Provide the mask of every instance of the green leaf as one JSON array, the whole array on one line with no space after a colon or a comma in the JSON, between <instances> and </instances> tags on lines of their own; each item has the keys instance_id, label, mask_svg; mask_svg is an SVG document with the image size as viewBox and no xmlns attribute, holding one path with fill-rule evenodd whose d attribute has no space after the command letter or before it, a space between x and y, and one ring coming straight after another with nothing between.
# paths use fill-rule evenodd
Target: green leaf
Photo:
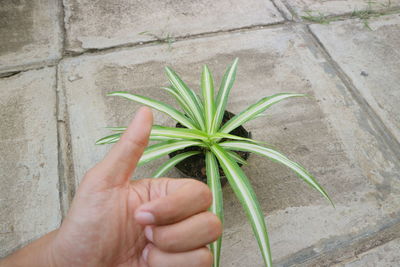
<instances>
[{"instance_id":1,"label":"green leaf","mask_svg":"<svg viewBox=\"0 0 400 267\"><path fill-rule=\"evenodd\" d=\"M164 136L150 136L149 139L151 141L183 141L183 140L179 138L175 138Z\"/></svg>"},{"instance_id":2,"label":"green leaf","mask_svg":"<svg viewBox=\"0 0 400 267\"><path fill-rule=\"evenodd\" d=\"M267 230L264 219L264 216L258 201L252 188L245 174L233 159L229 155L225 150L215 143L211 148L211 150L217 158L232 188L245 210L247 216L252 225L253 231L256 237L266 266L271 267L272 265L272 261L268 236Z\"/></svg>"},{"instance_id":3,"label":"green leaf","mask_svg":"<svg viewBox=\"0 0 400 267\"><path fill-rule=\"evenodd\" d=\"M238 163L242 164L243 165L247 165L248 163L247 161L243 159L240 155L233 151L227 150L226 151L232 158L233 159Z\"/></svg>"},{"instance_id":4,"label":"green leaf","mask_svg":"<svg viewBox=\"0 0 400 267\"><path fill-rule=\"evenodd\" d=\"M107 129L112 130L110 131L120 132L122 133L123 132L128 128L126 127L104 127Z\"/></svg>"},{"instance_id":5,"label":"green leaf","mask_svg":"<svg viewBox=\"0 0 400 267\"><path fill-rule=\"evenodd\" d=\"M258 141L248 138L246 138L235 135L224 133L222 133L218 132L214 134L209 138L213 140L218 139L218 140L224 138L228 139L239 140L251 142L258 143L263 143L265 142Z\"/></svg>"},{"instance_id":6,"label":"green leaf","mask_svg":"<svg viewBox=\"0 0 400 267\"><path fill-rule=\"evenodd\" d=\"M212 131L213 133L217 131L220 127L225 111L230 91L233 85L235 79L238 61L237 57L232 64L226 71L223 77L218 93L216 101L216 110L214 118L212 127Z\"/></svg>"},{"instance_id":7,"label":"green leaf","mask_svg":"<svg viewBox=\"0 0 400 267\"><path fill-rule=\"evenodd\" d=\"M167 127L166 127L154 125L152 128L150 136L154 137L159 136L163 136L172 138L187 139L197 139L206 141L209 139L208 138L207 134L201 131L194 129Z\"/></svg>"},{"instance_id":8,"label":"green leaf","mask_svg":"<svg viewBox=\"0 0 400 267\"><path fill-rule=\"evenodd\" d=\"M98 140L97 140L95 144L98 145L109 144L116 143L120 138L122 134L123 133L116 133L118 134L113 134L102 138Z\"/></svg>"},{"instance_id":9,"label":"green leaf","mask_svg":"<svg viewBox=\"0 0 400 267\"><path fill-rule=\"evenodd\" d=\"M212 127L215 110L214 97L214 90L213 79L208 67L205 65L203 68L202 76L201 81L201 85L204 103L205 122L206 126L207 133L212 133Z\"/></svg>"},{"instance_id":10,"label":"green leaf","mask_svg":"<svg viewBox=\"0 0 400 267\"><path fill-rule=\"evenodd\" d=\"M185 139L197 139L205 141L209 141L207 134L201 131L194 129L181 128L165 127L161 126L153 125L150 135L149 141L163 141L176 140L174 141ZM116 143L120 138L122 134L128 127L106 127L113 131L117 132L117 133L102 138L96 141L96 145L111 144Z\"/></svg>"},{"instance_id":11,"label":"green leaf","mask_svg":"<svg viewBox=\"0 0 400 267\"><path fill-rule=\"evenodd\" d=\"M184 101L189 107L192 111L193 114L196 119L197 122L200 126L202 130L205 130L205 126L204 119L202 111L202 107L201 102L196 94L190 89L188 87L172 69L168 67L166 67L166 72L170 82L177 91L178 94L182 97Z\"/></svg>"},{"instance_id":12,"label":"green leaf","mask_svg":"<svg viewBox=\"0 0 400 267\"><path fill-rule=\"evenodd\" d=\"M152 131L149 138L150 141L158 141L177 140L188 139L188 138L178 137L180 136L174 137L177 134L171 133L173 134L168 135L168 130L173 130L178 128L174 128L153 125L152 127ZM199 139L207 140L204 136L207 136L202 132L194 129L180 128L178 129L181 129L181 133L183 134L187 132L189 133L200 134L200 136L195 135L197 136L195 137L197 138L191 138L189 139L194 139L198 138ZM106 127L106 128L118 133L121 134L128 128L126 127ZM115 134L103 138L97 141L97 142L102 141L102 143L100 144L107 143L107 144L110 142L104 142L103 139L105 138L109 138L114 140L114 136L118 137L120 137ZM118 138L116 141L120 140Z\"/></svg>"},{"instance_id":13,"label":"green leaf","mask_svg":"<svg viewBox=\"0 0 400 267\"><path fill-rule=\"evenodd\" d=\"M197 128L196 127L192 121L183 114L169 105L159 101L151 99L146 97L128 93L128 92L127 92L118 91L107 94L110 96L120 96L128 99L156 109L168 115L188 128L193 129Z\"/></svg>"},{"instance_id":14,"label":"green leaf","mask_svg":"<svg viewBox=\"0 0 400 267\"><path fill-rule=\"evenodd\" d=\"M223 125L219 132L229 133L230 132L241 125L254 118L259 114L263 112L268 108L274 104L279 102L287 98L296 97L307 96L303 94L283 93L280 94L275 94L275 95L263 98L256 103L250 106L245 110L236 115Z\"/></svg>"},{"instance_id":15,"label":"green leaf","mask_svg":"<svg viewBox=\"0 0 400 267\"><path fill-rule=\"evenodd\" d=\"M122 131L121 133L110 135L97 140L95 144L97 145L112 144L117 143L122 135ZM164 136L150 136L149 139L151 141L183 141L183 140L179 138L175 138Z\"/></svg>"},{"instance_id":16,"label":"green leaf","mask_svg":"<svg viewBox=\"0 0 400 267\"><path fill-rule=\"evenodd\" d=\"M210 151L206 151L206 165L207 183L210 188L213 197L213 201L211 206L210 211L217 215L221 222L223 222L223 199L221 186L220 179L218 164L214 155ZM211 251L214 257L213 267L219 267L220 259L220 254L222 242L222 235L218 240L210 244Z\"/></svg>"},{"instance_id":17,"label":"green leaf","mask_svg":"<svg viewBox=\"0 0 400 267\"><path fill-rule=\"evenodd\" d=\"M172 152L192 146L202 146L203 144L202 142L196 141L189 141L183 140L185 141L168 141L153 145L150 146L146 148L138 164L138 166L140 166L146 163L166 155Z\"/></svg>"},{"instance_id":18,"label":"green leaf","mask_svg":"<svg viewBox=\"0 0 400 267\"><path fill-rule=\"evenodd\" d=\"M167 172L177 164L185 159L194 155L200 154L200 151L191 151L187 152L181 153L173 157L160 166L152 176L153 178L157 178L160 177Z\"/></svg>"},{"instance_id":19,"label":"green leaf","mask_svg":"<svg viewBox=\"0 0 400 267\"><path fill-rule=\"evenodd\" d=\"M160 88L163 89L168 92L173 96L174 96L180 106L193 121L194 122L195 122L197 127L199 128L201 127L197 124L196 119L192 110L182 97L183 96L179 95L176 89L172 87L164 87Z\"/></svg>"},{"instance_id":20,"label":"green leaf","mask_svg":"<svg viewBox=\"0 0 400 267\"><path fill-rule=\"evenodd\" d=\"M264 147L251 143L244 142L238 141L229 141L221 143L220 142L220 146L224 148L229 149L240 151L246 151L255 153L269 158L274 161L278 162L288 167L294 171L297 175L312 187L322 194L332 205L334 205L332 201L326 192L318 183L312 175L303 167L297 163L290 160L284 155L279 152L269 148Z\"/></svg>"}]
</instances>

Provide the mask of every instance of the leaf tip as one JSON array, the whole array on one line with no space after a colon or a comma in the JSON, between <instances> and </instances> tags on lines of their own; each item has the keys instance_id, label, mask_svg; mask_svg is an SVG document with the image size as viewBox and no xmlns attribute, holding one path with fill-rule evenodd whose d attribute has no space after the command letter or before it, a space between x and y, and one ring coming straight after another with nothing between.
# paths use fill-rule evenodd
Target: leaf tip
<instances>
[{"instance_id":1,"label":"leaf tip","mask_svg":"<svg viewBox=\"0 0 400 267\"><path fill-rule=\"evenodd\" d=\"M128 93L124 91L115 91L107 93L107 96L119 96L117 95L124 93Z\"/></svg>"}]
</instances>

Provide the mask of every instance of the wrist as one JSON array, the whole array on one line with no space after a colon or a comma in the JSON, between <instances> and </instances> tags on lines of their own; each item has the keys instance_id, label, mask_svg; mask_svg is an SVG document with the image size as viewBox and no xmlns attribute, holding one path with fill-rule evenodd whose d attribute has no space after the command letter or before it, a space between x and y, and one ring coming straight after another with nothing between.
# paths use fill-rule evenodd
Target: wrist
<instances>
[{"instance_id":1,"label":"wrist","mask_svg":"<svg viewBox=\"0 0 400 267\"><path fill-rule=\"evenodd\" d=\"M56 266L53 257L52 248L52 244L57 231L56 230L49 233L42 237L25 247L17 251L0 261L0 267L5 267L12 266L18 267L22 266L39 267Z\"/></svg>"}]
</instances>

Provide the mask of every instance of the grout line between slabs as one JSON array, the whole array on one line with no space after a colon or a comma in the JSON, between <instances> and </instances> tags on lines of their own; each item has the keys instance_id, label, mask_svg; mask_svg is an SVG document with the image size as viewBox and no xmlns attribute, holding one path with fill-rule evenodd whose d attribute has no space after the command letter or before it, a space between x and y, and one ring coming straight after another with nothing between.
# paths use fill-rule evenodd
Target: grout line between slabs
<instances>
[{"instance_id":1,"label":"grout line between slabs","mask_svg":"<svg viewBox=\"0 0 400 267\"><path fill-rule=\"evenodd\" d=\"M61 61L64 56L66 46L67 38L67 32L65 20L66 13L65 12L66 8L63 0L58 0L59 2L59 7L61 11L60 12L59 17L60 15L59 25L61 32L62 43L61 44Z\"/></svg>"},{"instance_id":2,"label":"grout line between slabs","mask_svg":"<svg viewBox=\"0 0 400 267\"><path fill-rule=\"evenodd\" d=\"M382 225L377 224L375 228L366 231L356 236L348 237L349 236L339 237L336 241L335 239L324 241L318 247L324 247L321 252L314 246L306 248L278 262L277 265L283 267L296 266L313 267L339 265L350 261L354 259L359 255L377 247L381 246L400 237L400 214L398 213L396 218L389 220Z\"/></svg>"},{"instance_id":3,"label":"grout line between slabs","mask_svg":"<svg viewBox=\"0 0 400 267\"><path fill-rule=\"evenodd\" d=\"M67 33L64 20L60 24L63 41L61 58L57 59L48 60L36 63L17 66L9 69L0 70L0 79L12 76L22 72L41 69L47 67L52 67L57 66L60 61L67 58L73 58L85 55L99 55L119 51L125 49L137 48L161 45L167 45L164 43L160 43L160 40L153 40L140 42L128 43L118 45L99 49L87 49L81 52L69 51L65 49L67 41L66 39ZM242 32L253 31L264 29L272 28L289 26L294 24L293 21L282 20L274 23L253 25L243 27L217 31L205 32L183 36L174 37L176 42L188 40L194 40L203 38ZM64 10L61 15L65 16Z\"/></svg>"},{"instance_id":4,"label":"grout line between slabs","mask_svg":"<svg viewBox=\"0 0 400 267\"><path fill-rule=\"evenodd\" d=\"M71 141L71 136L69 124L68 108L65 101L65 90L64 90L60 80L61 73L59 64L56 70L56 93L57 97L56 102L57 106L56 110L57 128L58 163L59 187L59 197L62 219L64 219L75 194L76 187L74 177L74 170Z\"/></svg>"},{"instance_id":5,"label":"grout line between slabs","mask_svg":"<svg viewBox=\"0 0 400 267\"><path fill-rule=\"evenodd\" d=\"M56 60L44 60L46 61L31 64L27 64L15 67L10 69L0 70L0 78L6 78L25 71L40 69L46 67L51 67L56 66L59 62L65 58L72 58L84 55L97 54L103 54L118 51L123 49L136 48L158 45L162 45L165 43L159 43L165 39L163 39L121 44L109 47L96 49L87 49L81 52L71 51L66 50L67 37L67 31L65 21L65 6L63 0L58 0L61 7L60 18L61 16L60 27L63 40L62 43L62 48L61 58ZM287 2L286 0L273 0L278 1L288 10L292 17L292 19L287 18L287 14L274 2L272 2L275 7L285 20L272 23L253 25L242 27L224 30L213 31L174 37L176 42L187 40L193 40L208 37L223 35L231 33L245 32L278 27L282 27L294 25L306 25L319 24L303 21L302 21ZM351 17L351 12L338 15L327 16L330 18L334 18L338 21L357 19ZM386 10L387 15L400 13L400 8L394 6L393 8Z\"/></svg>"},{"instance_id":6,"label":"grout line between slabs","mask_svg":"<svg viewBox=\"0 0 400 267\"><path fill-rule=\"evenodd\" d=\"M293 24L291 21L282 20L274 23L253 25L242 27L224 30L205 32L183 36L174 36L173 38L175 39L174 43L187 40L193 40L210 37L225 35L233 33L245 32L271 28L282 27ZM122 49L134 48L138 48L157 45L166 45L166 43L161 43L166 39L162 39L158 40L142 41L131 43L127 43L109 47L101 48L87 49L81 52L70 51L66 51L64 58L78 57L79 56L93 54L103 54L118 51Z\"/></svg>"},{"instance_id":7,"label":"grout line between slabs","mask_svg":"<svg viewBox=\"0 0 400 267\"><path fill-rule=\"evenodd\" d=\"M313 248L308 248L298 253L291 257L280 262L278 266L290 266L293 264L300 264L300 266L326 266L333 263L337 264L354 259L358 255L376 247L384 244L400 237L400 214L398 214L396 219L392 222L371 233L358 236L356 241L338 245L333 248L316 255ZM343 82L352 97L371 121L376 132L375 137L379 139L394 155L399 163L400 161L400 144L390 130L386 126L379 116L372 108L358 90L351 80L338 64L331 56L317 36L312 31L309 27L309 25L305 25L306 30L306 34L310 35L311 39L313 40L323 56L333 68L341 81ZM348 255L345 259L337 261L336 258L344 256L342 255ZM350 255L352 253L355 255Z\"/></svg>"},{"instance_id":8,"label":"grout line between slabs","mask_svg":"<svg viewBox=\"0 0 400 267\"><path fill-rule=\"evenodd\" d=\"M290 14L292 18L291 21L297 22L298 23L302 23L302 22L299 18L297 14L293 9L286 1L287 0L272 0L275 1L279 1L286 9Z\"/></svg>"},{"instance_id":9,"label":"grout line between slabs","mask_svg":"<svg viewBox=\"0 0 400 267\"><path fill-rule=\"evenodd\" d=\"M286 8L287 12L288 11L286 6L283 4L281 0L271 0L271 2L275 8L281 15L284 19L286 21L291 21L291 19L286 15L288 15L283 8ZM281 4L278 4L279 3Z\"/></svg>"},{"instance_id":10,"label":"grout line between slabs","mask_svg":"<svg viewBox=\"0 0 400 267\"><path fill-rule=\"evenodd\" d=\"M387 127L380 117L373 109L362 95L355 85L353 83L351 79L344 71L325 48L323 44L320 40L317 35L313 33L313 32L307 24L306 29L307 32L315 42L317 46L326 60L333 68L350 93L352 97L360 107L361 109L367 116L369 118L378 134L374 136L381 140L394 155L400 164L400 144L392 132Z\"/></svg>"}]
</instances>

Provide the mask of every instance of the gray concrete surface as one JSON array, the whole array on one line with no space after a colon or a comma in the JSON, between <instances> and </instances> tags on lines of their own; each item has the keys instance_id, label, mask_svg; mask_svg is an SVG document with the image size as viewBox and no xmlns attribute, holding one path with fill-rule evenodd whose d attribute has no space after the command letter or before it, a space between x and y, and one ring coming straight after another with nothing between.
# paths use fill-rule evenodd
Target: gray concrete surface
<instances>
[{"instance_id":1,"label":"gray concrete surface","mask_svg":"<svg viewBox=\"0 0 400 267\"><path fill-rule=\"evenodd\" d=\"M349 262L344 265L346 267L395 267L399 266L400 260L400 253L399 255L400 247L400 240L397 239L392 241L381 246L375 248L360 255L355 259Z\"/></svg>"},{"instance_id":2,"label":"gray concrete surface","mask_svg":"<svg viewBox=\"0 0 400 267\"><path fill-rule=\"evenodd\" d=\"M306 16L310 14L317 16L319 15L330 16L349 14L353 12L370 10L368 11L383 12L400 8L400 0L376 0L372 1L364 0L329 0L325 1L317 0L279 0L284 2L299 16Z\"/></svg>"},{"instance_id":3,"label":"gray concrete surface","mask_svg":"<svg viewBox=\"0 0 400 267\"><path fill-rule=\"evenodd\" d=\"M136 43L155 39L152 35L159 36L156 38L179 37L207 32L213 32L257 25L271 24L283 21L282 17L270 0L249 0L243 5L231 0L213 1L209 0L199 1L159 1L155 0L145 1L133 1L125 0L119 1L117 6L112 0L102 4L88 0L65 0L66 12L67 50L78 52L88 49L97 49L132 43ZM139 34L143 32L148 32L148 34Z\"/></svg>"},{"instance_id":4,"label":"gray concrete surface","mask_svg":"<svg viewBox=\"0 0 400 267\"><path fill-rule=\"evenodd\" d=\"M317 246L321 249L333 239L351 235L361 235L373 229L377 221L384 222L394 213L398 214L400 186L398 179L399 166L387 147L376 136L375 130L368 125L368 119L351 97L331 66L323 57L305 29L299 26L255 31L177 42L172 53L167 47L155 46L126 50L100 55L91 55L65 60L61 63L62 83L67 96L76 180L80 179L88 168L103 157L106 147L93 146L95 139L108 132L102 127L127 124L138 105L123 99L105 97L105 93L129 87L129 91L163 100L167 99L158 86L167 84L162 67L166 64L172 65L193 88L197 88L201 65L207 62L214 71L214 75L219 82L225 66L237 56L241 58L237 79L229 105L231 111L238 112L261 97L280 92L301 92L313 95L315 99L291 100L269 111L268 116L248 125L256 139L271 143L301 162L315 174L336 201L336 211L286 169L255 156L251 158L249 166L245 168L261 201L271 233L272 247L276 261L283 260L291 254L311 246ZM223 265L244 266L259 266L261 262L255 241L239 204L230 190L226 188L226 228L223 255ZM157 114L156 123L173 126L173 122L162 115ZM154 168L147 166L136 172L136 177L146 176ZM243 247L252 252L241 254ZM196 53L196 57L187 56ZM378 206L385 207L377 211Z\"/></svg>"},{"instance_id":5,"label":"gray concrete surface","mask_svg":"<svg viewBox=\"0 0 400 267\"><path fill-rule=\"evenodd\" d=\"M61 57L62 41L60 19L62 21L60 5L59 1L45 0L21 0L17 1L9 0L2 0L0 6L0 71L10 71L24 69L27 65L38 66L48 63L52 63Z\"/></svg>"},{"instance_id":6,"label":"gray concrete surface","mask_svg":"<svg viewBox=\"0 0 400 267\"><path fill-rule=\"evenodd\" d=\"M400 142L400 109L398 108L400 101L400 63L400 53L399 49L400 39L400 35L392 33L400 30L400 14L385 16L369 20L369 25L370 29L365 27L363 22L356 20L349 22L343 22L343 21L332 23L326 27L322 27L322 25L312 25L311 29L322 43L332 57L349 77L362 96L366 99L368 103L381 118L390 130Z\"/></svg>"},{"instance_id":7,"label":"gray concrete surface","mask_svg":"<svg viewBox=\"0 0 400 267\"><path fill-rule=\"evenodd\" d=\"M56 112L55 75L55 68L44 68L44 69L28 71L9 78L0 79L0 145L0 257L6 255L13 249L58 227L61 219L58 186L57 136L55 110Z\"/></svg>"},{"instance_id":8,"label":"gray concrete surface","mask_svg":"<svg viewBox=\"0 0 400 267\"><path fill-rule=\"evenodd\" d=\"M66 31L61 34L65 43L61 61L41 63L41 68L32 70L32 56L24 56L19 67L27 72L9 73L12 63L0 70L1 118L1 142L6 144L0 148L2 184L0 218L2 255L57 226L85 172L105 155L110 146L94 146L95 140L109 133L104 127L127 124L139 106L124 99L105 97L106 93L115 90L126 90L175 104L159 87L168 83L162 69L167 65L174 67L193 89L198 90L201 66L208 63L218 84L227 65L236 57L240 58L238 74L229 104L229 111L238 112L261 97L280 92L301 92L309 94L311 98L289 100L271 108L267 115L246 125L256 139L266 141L310 170L331 195L337 205L335 210L285 167L253 155L244 169L254 186L264 211L270 235L275 266L361 266L371 263L386 267L399 261L396 252L400 235L400 164L398 86L399 69L398 64L399 17L396 9L385 8L396 14L369 19L370 31L363 22L346 17L327 25L306 24L297 19L297 8L324 7L332 15L349 13L359 1L253 1L247 5L233 5L231 1L167 3L162 9L157 1L151 1L141 4L120 0L99 2L64 0L64 18ZM262 260L250 227L240 206L229 187L224 187L225 223L222 266L262 266ZM182 36L170 46L138 33L146 30L160 36ZM161 160L139 169L133 179L147 176L160 164ZM175 123L165 115L155 112L155 122L171 126ZM38 172L41 184L29 186ZM14 39L0 41L12 48ZM179 173L174 169L168 176L179 177ZM13 144L20 146L10 151Z\"/></svg>"}]
</instances>

